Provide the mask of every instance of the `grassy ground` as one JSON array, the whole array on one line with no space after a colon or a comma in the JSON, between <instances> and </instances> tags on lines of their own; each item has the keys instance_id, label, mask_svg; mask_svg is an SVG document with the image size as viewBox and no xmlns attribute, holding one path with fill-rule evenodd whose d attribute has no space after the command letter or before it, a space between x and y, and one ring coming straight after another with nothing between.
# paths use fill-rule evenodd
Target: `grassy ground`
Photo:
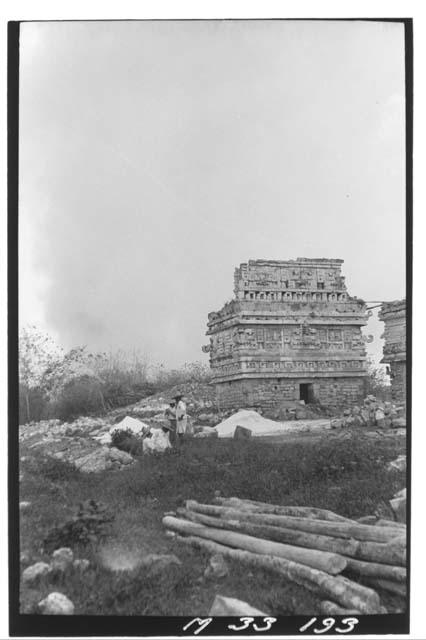
<instances>
[{"instance_id":1,"label":"grassy ground","mask_svg":"<svg viewBox=\"0 0 426 640\"><path fill-rule=\"evenodd\" d=\"M361 432L343 441L328 432L326 437L275 442L256 440L241 442L218 440L189 440L182 448L163 455L142 457L132 466L122 471L96 474L82 474L58 461L54 463L32 453L21 463L23 476L20 499L32 502L31 507L20 516L20 550L28 552L31 563L50 559L43 547L43 541L52 528L68 519L81 501L92 498L107 505L115 517L109 527L107 538L89 546L74 545L75 556L90 559L91 565L84 575L70 569L63 577L45 579L35 588L23 587L21 593L21 612L35 612L35 604L51 591L61 591L75 603L76 614L99 615L207 615L215 594L240 598L268 613L277 615L314 614L318 611L318 600L308 592L269 574L251 573L237 563L230 563L230 575L217 581L203 576L209 555L189 548L165 536L161 521L164 512L181 506L185 498L211 502L215 489L226 495L292 505L306 505L328 508L351 518L372 513L380 500L387 500L406 483L403 474L386 471L387 463L405 450L404 438L367 439ZM158 574L142 568L117 572L105 567L103 559L112 556L125 567L128 560L149 553L173 553L182 561L181 567L171 566ZM29 455L22 446L21 456Z\"/></svg>"}]
</instances>

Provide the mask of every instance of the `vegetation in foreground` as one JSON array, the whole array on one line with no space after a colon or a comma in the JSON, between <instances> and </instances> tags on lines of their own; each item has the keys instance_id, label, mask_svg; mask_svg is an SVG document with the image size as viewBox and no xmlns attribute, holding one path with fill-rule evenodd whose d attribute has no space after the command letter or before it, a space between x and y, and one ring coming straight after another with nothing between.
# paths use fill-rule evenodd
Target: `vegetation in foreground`
<instances>
[{"instance_id":1,"label":"vegetation in foreground","mask_svg":"<svg viewBox=\"0 0 426 640\"><path fill-rule=\"evenodd\" d=\"M354 518L372 513L380 501L390 499L395 492L405 486L405 475L387 469L387 463L406 450L404 437L373 440L360 431L352 433L351 441L340 439L329 432L320 440L304 439L270 443L260 439L244 442L216 440L190 440L181 448L165 454L140 457L136 463L123 471L94 474L83 474L60 462L47 459L21 448L21 472L23 476L20 499L31 502L31 507L21 514L20 535L20 551L26 553L29 559L21 568L38 561L49 561L47 542L53 531L74 517L79 504L90 499L103 504L115 518L96 536L67 538L77 557L90 559L90 567L84 574L70 568L62 575L43 579L35 588L21 587L21 612L36 613L36 604L51 591L60 591L73 601L79 615L207 615L216 593L239 598L271 614L280 615L315 614L319 602L310 592L269 574L247 572L246 568L230 562L230 575L219 580L203 577L209 555L189 548L165 536L161 521L165 511L174 510L187 499L210 502L216 489L226 496L236 496L284 504L323 507ZM137 559L151 553L175 554L183 563L161 569L137 567ZM382 594L384 604L394 611L404 604ZM116 571L104 560L108 557L127 570Z\"/></svg>"}]
</instances>

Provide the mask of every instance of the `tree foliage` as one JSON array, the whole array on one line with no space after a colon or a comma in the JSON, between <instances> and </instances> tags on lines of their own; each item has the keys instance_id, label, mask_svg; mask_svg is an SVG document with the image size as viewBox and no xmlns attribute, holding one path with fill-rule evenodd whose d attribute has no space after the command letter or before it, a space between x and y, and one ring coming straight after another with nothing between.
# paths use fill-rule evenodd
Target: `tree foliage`
<instances>
[{"instance_id":1,"label":"tree foliage","mask_svg":"<svg viewBox=\"0 0 426 640\"><path fill-rule=\"evenodd\" d=\"M33 407L36 403L40 413L40 404L44 403L46 394L45 381L45 374L48 369L57 365L61 360L63 356L62 350L48 334L40 330L35 325L29 325L21 329L19 337L19 372L20 396L23 401L20 405L20 419L25 415L26 422L33 419Z\"/></svg>"},{"instance_id":2,"label":"tree foliage","mask_svg":"<svg viewBox=\"0 0 426 640\"><path fill-rule=\"evenodd\" d=\"M59 418L63 420L70 420L82 415L98 414L117 407L129 405L145 397L173 386L188 383L208 382L211 377L210 369L202 363L186 363L182 368L168 369L162 365L151 365L145 355L137 350L93 353L85 346L79 346L66 351L57 345L52 338L35 327L27 327L21 331L19 356L20 374L20 422L50 418Z\"/></svg>"},{"instance_id":3,"label":"tree foliage","mask_svg":"<svg viewBox=\"0 0 426 640\"><path fill-rule=\"evenodd\" d=\"M368 358L367 361L368 376L365 383L365 389L366 395L371 394L383 400L390 400L390 381L383 367L378 366L372 358Z\"/></svg>"}]
</instances>

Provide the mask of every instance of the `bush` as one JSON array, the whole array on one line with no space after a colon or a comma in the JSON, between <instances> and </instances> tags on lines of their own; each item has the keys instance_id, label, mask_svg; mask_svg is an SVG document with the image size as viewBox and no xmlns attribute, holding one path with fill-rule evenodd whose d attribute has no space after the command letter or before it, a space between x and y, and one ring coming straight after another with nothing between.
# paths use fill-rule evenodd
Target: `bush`
<instances>
[{"instance_id":1,"label":"bush","mask_svg":"<svg viewBox=\"0 0 426 640\"><path fill-rule=\"evenodd\" d=\"M110 513L105 505L94 500L90 499L80 504L75 516L61 525L54 527L44 539L44 547L45 551L49 552L60 547L74 547L78 545L83 546L90 544L96 544L102 541L107 535L106 526L114 520L114 516Z\"/></svg>"},{"instance_id":2,"label":"bush","mask_svg":"<svg viewBox=\"0 0 426 640\"><path fill-rule=\"evenodd\" d=\"M48 418L48 399L43 390L39 387L29 388L24 385L19 385L19 424L26 424L29 420L34 421L39 421Z\"/></svg>"},{"instance_id":3,"label":"bush","mask_svg":"<svg viewBox=\"0 0 426 640\"><path fill-rule=\"evenodd\" d=\"M153 383L156 389L156 392L179 385L183 385L187 383L208 383L212 377L212 373L209 367L202 363L197 362L193 363L186 363L182 368L167 370L161 365L153 372Z\"/></svg>"},{"instance_id":4,"label":"bush","mask_svg":"<svg viewBox=\"0 0 426 640\"><path fill-rule=\"evenodd\" d=\"M80 416L101 412L104 408L103 399L100 382L87 376L82 377L71 380L63 386L53 404L52 408L54 416L63 421L71 421Z\"/></svg>"},{"instance_id":5,"label":"bush","mask_svg":"<svg viewBox=\"0 0 426 640\"><path fill-rule=\"evenodd\" d=\"M118 430L113 432L111 445L116 448L131 454L135 456L142 455L143 451L143 442L141 438L136 436L132 431L128 430Z\"/></svg>"},{"instance_id":6,"label":"bush","mask_svg":"<svg viewBox=\"0 0 426 640\"><path fill-rule=\"evenodd\" d=\"M365 379L364 392L366 396L372 394L382 401L391 401L391 389L389 381L384 369L375 365L374 361L370 358L367 362L368 371L368 375Z\"/></svg>"}]
</instances>

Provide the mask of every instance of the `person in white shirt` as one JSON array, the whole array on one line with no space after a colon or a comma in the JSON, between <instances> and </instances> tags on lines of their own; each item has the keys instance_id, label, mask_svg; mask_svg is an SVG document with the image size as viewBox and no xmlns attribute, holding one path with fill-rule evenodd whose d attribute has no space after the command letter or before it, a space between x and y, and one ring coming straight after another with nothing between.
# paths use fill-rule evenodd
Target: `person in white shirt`
<instances>
[{"instance_id":1,"label":"person in white shirt","mask_svg":"<svg viewBox=\"0 0 426 640\"><path fill-rule=\"evenodd\" d=\"M183 394L178 394L173 398L176 402L175 412L176 416L176 432L178 441L182 442L187 428L187 419L186 406L183 400Z\"/></svg>"}]
</instances>

